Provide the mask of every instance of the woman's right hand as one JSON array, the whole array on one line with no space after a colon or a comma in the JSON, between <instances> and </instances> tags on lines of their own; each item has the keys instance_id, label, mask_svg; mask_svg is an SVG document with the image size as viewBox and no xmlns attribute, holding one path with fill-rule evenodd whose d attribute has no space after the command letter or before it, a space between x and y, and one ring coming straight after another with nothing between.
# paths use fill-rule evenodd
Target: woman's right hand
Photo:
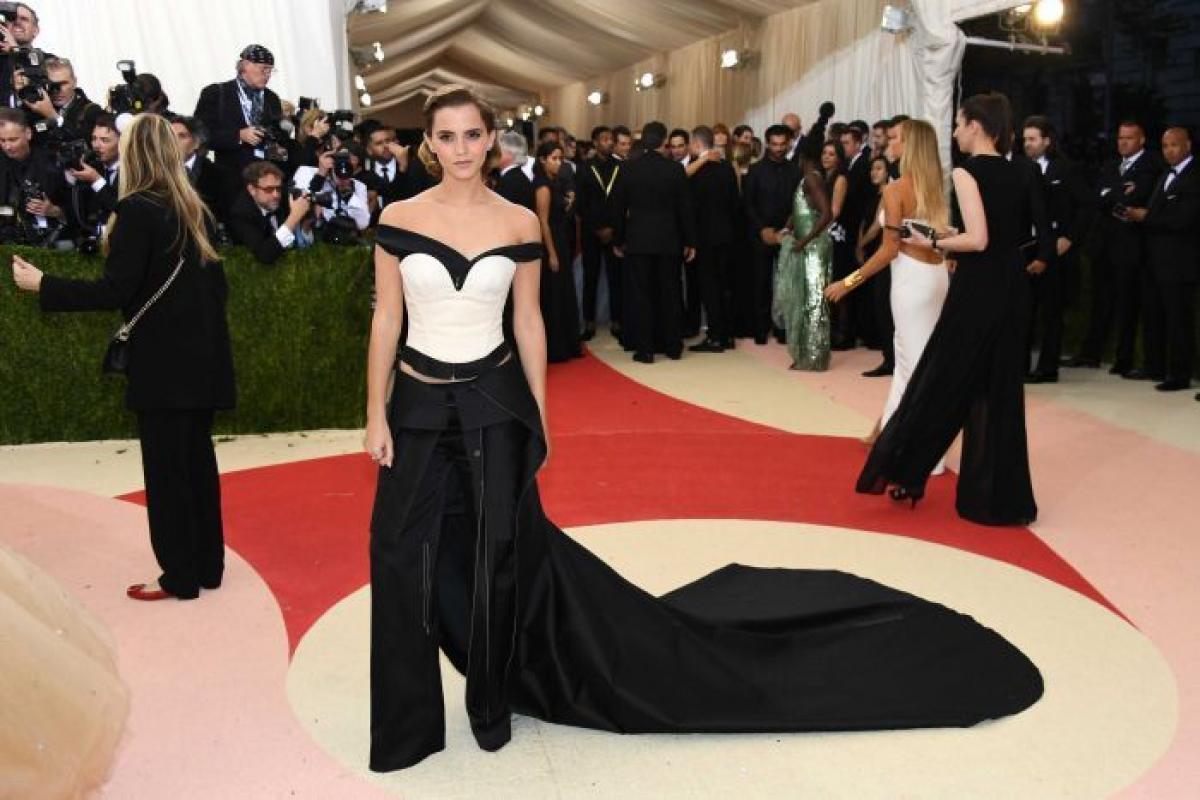
<instances>
[{"instance_id":1,"label":"woman's right hand","mask_svg":"<svg viewBox=\"0 0 1200 800\"><path fill-rule=\"evenodd\" d=\"M375 462L381 466L391 468L394 454L393 439L388 424L383 418L378 420L368 420L364 440L364 448Z\"/></svg>"},{"instance_id":2,"label":"woman's right hand","mask_svg":"<svg viewBox=\"0 0 1200 800\"><path fill-rule=\"evenodd\" d=\"M311 135L318 139L324 138L329 132L331 127L327 116L322 116L313 121L311 128L312 132Z\"/></svg>"}]
</instances>

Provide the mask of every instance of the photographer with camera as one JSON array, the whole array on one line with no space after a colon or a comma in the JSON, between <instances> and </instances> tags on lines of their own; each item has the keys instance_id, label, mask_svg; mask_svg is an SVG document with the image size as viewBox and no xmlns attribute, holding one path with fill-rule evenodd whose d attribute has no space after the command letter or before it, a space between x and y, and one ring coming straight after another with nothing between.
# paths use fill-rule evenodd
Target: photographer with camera
<instances>
[{"instance_id":1,"label":"photographer with camera","mask_svg":"<svg viewBox=\"0 0 1200 800\"><path fill-rule=\"evenodd\" d=\"M113 115L104 114L96 119L91 138L91 149L78 160L65 165L65 179L69 189L68 218L78 249L89 254L97 252L103 228L116 207L119 193L118 180L120 136Z\"/></svg>"},{"instance_id":2,"label":"photographer with camera","mask_svg":"<svg viewBox=\"0 0 1200 800\"><path fill-rule=\"evenodd\" d=\"M209 132L209 146L215 153L217 163L238 177L250 163L268 159L274 130L282 118L281 99L267 85L274 71L274 55L262 45L248 45L241 53L236 65L237 75L233 80L208 85L202 91L194 114ZM229 186L228 198L237 198L241 187Z\"/></svg>"},{"instance_id":3,"label":"photographer with camera","mask_svg":"<svg viewBox=\"0 0 1200 800\"><path fill-rule=\"evenodd\" d=\"M24 3L0 3L0 106L13 108L20 107L20 102L16 95L16 87L13 80L13 74L18 65L14 55L18 49L31 47L40 32L38 15L30 6Z\"/></svg>"},{"instance_id":4,"label":"photographer with camera","mask_svg":"<svg viewBox=\"0 0 1200 800\"><path fill-rule=\"evenodd\" d=\"M318 167L299 167L293 178L293 186L309 193L320 208L319 214L322 241L335 244L352 244L358 241L357 233L369 227L371 216L367 186L353 177L354 169L350 152L345 149L323 152L318 158Z\"/></svg>"},{"instance_id":5,"label":"photographer with camera","mask_svg":"<svg viewBox=\"0 0 1200 800\"><path fill-rule=\"evenodd\" d=\"M30 112L63 131L62 138L69 141L75 139L86 142L90 141L95 120L105 111L102 107L91 101L79 86L72 63L66 58L48 58L44 66L48 80L48 91L41 91L36 101L22 103Z\"/></svg>"},{"instance_id":6,"label":"photographer with camera","mask_svg":"<svg viewBox=\"0 0 1200 800\"><path fill-rule=\"evenodd\" d=\"M317 107L313 107L308 109L302 114L297 132L297 147L294 167L307 166L316 167L319 152L327 146L326 141L332 127L325 111Z\"/></svg>"},{"instance_id":7,"label":"photographer with camera","mask_svg":"<svg viewBox=\"0 0 1200 800\"><path fill-rule=\"evenodd\" d=\"M314 203L307 194L293 195L289 205L283 171L272 162L258 161L247 166L243 172L245 188L233 202L229 210L228 229L233 242L247 247L260 263L272 264L289 248L303 248L313 243L312 228L315 220L310 212Z\"/></svg>"},{"instance_id":8,"label":"photographer with camera","mask_svg":"<svg viewBox=\"0 0 1200 800\"><path fill-rule=\"evenodd\" d=\"M33 143L31 129L23 111L12 108L0 108L0 227L0 242L54 247L65 217L63 208L67 194L63 173L49 152Z\"/></svg>"}]
</instances>

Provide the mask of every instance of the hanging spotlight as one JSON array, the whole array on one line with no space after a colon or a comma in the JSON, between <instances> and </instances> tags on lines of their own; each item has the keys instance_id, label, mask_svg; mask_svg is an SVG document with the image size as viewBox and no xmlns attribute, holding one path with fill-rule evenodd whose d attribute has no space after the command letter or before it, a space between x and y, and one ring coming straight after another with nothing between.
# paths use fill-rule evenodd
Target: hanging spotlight
<instances>
[{"instance_id":1,"label":"hanging spotlight","mask_svg":"<svg viewBox=\"0 0 1200 800\"><path fill-rule=\"evenodd\" d=\"M545 106L538 104L533 107L532 111L532 115L536 118L540 118L544 116L546 112Z\"/></svg>"},{"instance_id":2,"label":"hanging spotlight","mask_svg":"<svg viewBox=\"0 0 1200 800\"><path fill-rule=\"evenodd\" d=\"M512 116L508 116L505 120L505 127L510 129L515 125L515 120Z\"/></svg>"},{"instance_id":3,"label":"hanging spotlight","mask_svg":"<svg viewBox=\"0 0 1200 800\"><path fill-rule=\"evenodd\" d=\"M380 41L377 41L373 43L373 52L375 60L381 62L385 59L385 55Z\"/></svg>"},{"instance_id":4,"label":"hanging spotlight","mask_svg":"<svg viewBox=\"0 0 1200 800\"><path fill-rule=\"evenodd\" d=\"M366 86L365 81L362 75L355 75L355 86L358 91L362 92L366 91Z\"/></svg>"},{"instance_id":5,"label":"hanging spotlight","mask_svg":"<svg viewBox=\"0 0 1200 800\"><path fill-rule=\"evenodd\" d=\"M1062 22L1065 11L1063 0L1039 0L1035 5L1032 12L1034 24L1041 28L1052 28L1057 26Z\"/></svg>"},{"instance_id":6,"label":"hanging spotlight","mask_svg":"<svg viewBox=\"0 0 1200 800\"><path fill-rule=\"evenodd\" d=\"M884 6L882 14L881 31L895 35L905 33L911 29L910 11L906 8L889 4Z\"/></svg>"},{"instance_id":7,"label":"hanging spotlight","mask_svg":"<svg viewBox=\"0 0 1200 800\"><path fill-rule=\"evenodd\" d=\"M600 90L594 90L586 96L587 102L594 106L598 106L604 104L608 99L608 95Z\"/></svg>"},{"instance_id":8,"label":"hanging spotlight","mask_svg":"<svg viewBox=\"0 0 1200 800\"><path fill-rule=\"evenodd\" d=\"M645 72L634 81L635 91L644 91L658 87L665 83L665 76L659 73Z\"/></svg>"},{"instance_id":9,"label":"hanging spotlight","mask_svg":"<svg viewBox=\"0 0 1200 800\"><path fill-rule=\"evenodd\" d=\"M741 60L741 56L738 50L734 49L727 49L721 53L721 68L726 69L733 69L737 67Z\"/></svg>"},{"instance_id":10,"label":"hanging spotlight","mask_svg":"<svg viewBox=\"0 0 1200 800\"><path fill-rule=\"evenodd\" d=\"M370 94L364 91L361 94L359 98L360 104L365 107L371 106L372 100Z\"/></svg>"}]
</instances>

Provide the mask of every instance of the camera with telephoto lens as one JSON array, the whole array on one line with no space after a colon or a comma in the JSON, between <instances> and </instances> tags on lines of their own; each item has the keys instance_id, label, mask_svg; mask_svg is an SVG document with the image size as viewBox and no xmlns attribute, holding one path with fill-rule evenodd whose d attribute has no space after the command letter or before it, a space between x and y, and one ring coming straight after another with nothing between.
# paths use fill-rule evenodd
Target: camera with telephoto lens
<instances>
[{"instance_id":1,"label":"camera with telephoto lens","mask_svg":"<svg viewBox=\"0 0 1200 800\"><path fill-rule=\"evenodd\" d=\"M136 81L137 73L134 61L130 60L116 61L116 67L122 76L124 83L110 88L108 96L108 108L115 116L126 113L135 114L141 113L146 108L146 99L142 90Z\"/></svg>"},{"instance_id":2,"label":"camera with telephoto lens","mask_svg":"<svg viewBox=\"0 0 1200 800\"><path fill-rule=\"evenodd\" d=\"M340 109L326 113L326 118L331 128L339 132L340 138L345 139L352 135L354 129L355 111Z\"/></svg>"},{"instance_id":3,"label":"camera with telephoto lens","mask_svg":"<svg viewBox=\"0 0 1200 800\"><path fill-rule=\"evenodd\" d=\"M15 69L22 73L27 83L17 91L17 96L22 102L32 104L42 99L43 92L47 97L52 97L54 91L45 68L45 53L38 48L22 47L15 51Z\"/></svg>"},{"instance_id":4,"label":"camera with telephoto lens","mask_svg":"<svg viewBox=\"0 0 1200 800\"><path fill-rule=\"evenodd\" d=\"M337 178L342 179L351 178L353 175L353 169L350 151L346 149L341 149L332 154L333 162L333 175Z\"/></svg>"},{"instance_id":5,"label":"camera with telephoto lens","mask_svg":"<svg viewBox=\"0 0 1200 800\"><path fill-rule=\"evenodd\" d=\"M81 170L85 165L90 166L98 172L103 172L103 162L99 154L95 152L87 142L81 139L74 139L65 142L58 148L55 154L56 164L64 170Z\"/></svg>"},{"instance_id":6,"label":"camera with telephoto lens","mask_svg":"<svg viewBox=\"0 0 1200 800\"><path fill-rule=\"evenodd\" d=\"M334 195L332 191L325 188L325 178L319 174L314 174L307 188L291 187L290 196L293 200L306 196L314 205L324 208L334 208Z\"/></svg>"},{"instance_id":7,"label":"camera with telephoto lens","mask_svg":"<svg viewBox=\"0 0 1200 800\"><path fill-rule=\"evenodd\" d=\"M282 125L282 120L278 117L273 116L269 117L264 116L256 126L262 137L259 147L264 150L267 160L279 163L286 163L288 159L288 153L284 143L291 140L290 134Z\"/></svg>"}]
</instances>

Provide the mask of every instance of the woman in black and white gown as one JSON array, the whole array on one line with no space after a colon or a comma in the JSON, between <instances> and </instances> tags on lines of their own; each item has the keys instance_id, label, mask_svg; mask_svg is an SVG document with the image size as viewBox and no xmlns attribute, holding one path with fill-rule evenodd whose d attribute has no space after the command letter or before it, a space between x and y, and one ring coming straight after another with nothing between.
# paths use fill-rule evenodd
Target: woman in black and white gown
<instances>
[{"instance_id":1,"label":"woman in black and white gown","mask_svg":"<svg viewBox=\"0 0 1200 800\"><path fill-rule=\"evenodd\" d=\"M385 772L414 764L445 746L438 649L467 677L466 707L477 743L496 750L509 740L511 710L559 723L622 732L736 732L884 729L968 725L1025 710L1043 694L1038 668L999 634L950 609L843 572L726 567L657 599L630 583L548 521L541 508L535 479L549 452L545 408L546 342L539 304L541 231L534 215L488 191L481 178L494 155L495 112L469 90L452 84L435 92L426 103L424 157L439 168L441 183L409 201L391 204L382 215L375 254L377 299L369 351L367 450L380 466L371 527L371 768ZM502 310L512 287L515 355L501 333ZM410 335L399 353L396 342L406 313Z\"/></svg>"}]
</instances>

